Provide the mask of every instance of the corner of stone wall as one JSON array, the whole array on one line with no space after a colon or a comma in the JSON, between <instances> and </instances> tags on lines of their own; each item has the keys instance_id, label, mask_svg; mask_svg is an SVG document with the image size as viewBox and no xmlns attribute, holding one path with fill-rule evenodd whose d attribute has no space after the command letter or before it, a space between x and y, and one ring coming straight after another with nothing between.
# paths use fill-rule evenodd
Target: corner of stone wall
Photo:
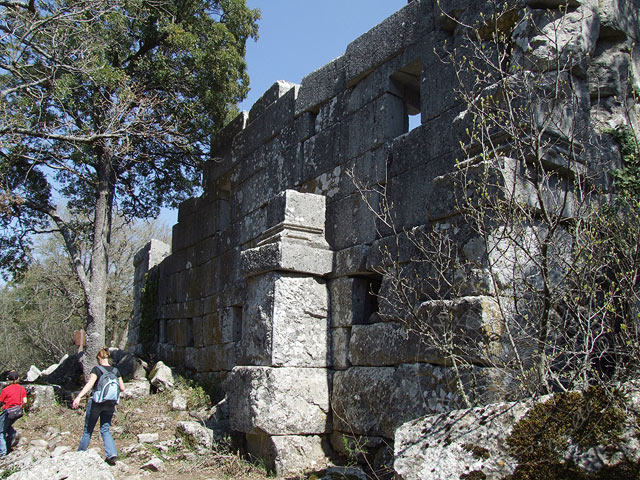
<instances>
[{"instance_id":1,"label":"corner of stone wall","mask_svg":"<svg viewBox=\"0 0 640 480\"><path fill-rule=\"evenodd\" d=\"M156 239L153 239L135 254L134 260L134 301L133 316L128 327L126 350L139 355L142 353L142 347L140 329L142 314L142 293L146 282L151 271L156 270L158 266L170 253L170 246Z\"/></svg>"}]
</instances>

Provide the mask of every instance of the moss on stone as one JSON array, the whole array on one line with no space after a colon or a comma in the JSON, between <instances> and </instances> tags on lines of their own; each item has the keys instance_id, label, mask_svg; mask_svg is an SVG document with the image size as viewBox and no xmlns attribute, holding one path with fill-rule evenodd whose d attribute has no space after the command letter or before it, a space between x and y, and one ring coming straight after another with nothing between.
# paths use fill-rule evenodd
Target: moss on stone
<instances>
[{"instance_id":1,"label":"moss on stone","mask_svg":"<svg viewBox=\"0 0 640 480\"><path fill-rule=\"evenodd\" d=\"M575 392L556 394L549 400L535 406L516 424L507 440L509 451L518 461L515 471L507 480L599 480L639 478L640 465L624 461L619 464L603 468L596 472L588 472L566 459L565 455L570 446L577 446L582 452L594 447L605 445L615 449L621 440L625 414L621 408L621 395L615 391L608 391L599 387L592 387L583 393Z\"/></svg>"}]
</instances>

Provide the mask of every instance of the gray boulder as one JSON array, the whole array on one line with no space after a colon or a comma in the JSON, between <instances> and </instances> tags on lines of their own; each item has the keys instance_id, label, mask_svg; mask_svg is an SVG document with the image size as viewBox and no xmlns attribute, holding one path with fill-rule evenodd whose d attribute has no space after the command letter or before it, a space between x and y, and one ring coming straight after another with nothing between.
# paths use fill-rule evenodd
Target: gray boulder
<instances>
[{"instance_id":1,"label":"gray boulder","mask_svg":"<svg viewBox=\"0 0 640 480\"><path fill-rule=\"evenodd\" d=\"M175 382L173 374L171 368L166 365L161 361L158 361L150 373L149 378L151 385L159 391L162 391L173 388Z\"/></svg>"},{"instance_id":2,"label":"gray boulder","mask_svg":"<svg viewBox=\"0 0 640 480\"><path fill-rule=\"evenodd\" d=\"M177 435L186 439L190 444L208 449L211 449L213 444L213 431L197 422L189 421L182 421L177 423L176 430Z\"/></svg>"},{"instance_id":3,"label":"gray boulder","mask_svg":"<svg viewBox=\"0 0 640 480\"><path fill-rule=\"evenodd\" d=\"M30 409L36 409L55 405L56 401L54 386L48 385L40 385L33 384L24 386L31 401Z\"/></svg>"},{"instance_id":4,"label":"gray boulder","mask_svg":"<svg viewBox=\"0 0 640 480\"><path fill-rule=\"evenodd\" d=\"M148 364L132 353L118 349L110 349L110 356L113 366L117 367L122 376L125 381L134 380L145 379L147 374Z\"/></svg>"},{"instance_id":5,"label":"gray boulder","mask_svg":"<svg viewBox=\"0 0 640 480\"><path fill-rule=\"evenodd\" d=\"M519 460L512 455L507 443L514 427L536 404L547 402L543 408L552 408L557 397L545 396L516 403L501 403L424 417L404 424L395 431L395 454L394 469L398 480L447 480L453 478L481 478L487 480L497 480L505 478L514 472ZM637 415L639 411L640 399L637 388L626 388L625 404L619 408L620 436L615 438L599 437L602 444L581 444L565 431L556 432L567 442L563 451L557 452L566 464L579 469L586 475L596 474L606 468L612 469L609 473L615 479L616 469L624 470L625 466L636 465L640 457L640 441L637 435ZM596 391L586 403L575 403L577 409L571 416L586 421L586 415L596 415L598 423L612 421L603 418L600 411L594 410L587 414L581 408L591 409L601 401ZM588 392L577 396L572 391L570 402L585 402ZM614 427L605 423L601 426L610 432ZM605 409L610 412L614 406L607 403ZM549 429L562 428L551 422ZM546 441L554 443L551 434ZM579 430L578 424L573 425Z\"/></svg>"},{"instance_id":6,"label":"gray boulder","mask_svg":"<svg viewBox=\"0 0 640 480\"><path fill-rule=\"evenodd\" d=\"M26 375L26 381L29 382L33 382L37 380L41 375L42 373L35 365L31 365Z\"/></svg>"},{"instance_id":7,"label":"gray boulder","mask_svg":"<svg viewBox=\"0 0 640 480\"><path fill-rule=\"evenodd\" d=\"M13 474L7 478L11 480L40 480L44 478L51 480L84 480L88 479L97 480L115 480L115 478L97 452L93 450L83 452L70 452L54 457L43 458L27 468Z\"/></svg>"},{"instance_id":8,"label":"gray boulder","mask_svg":"<svg viewBox=\"0 0 640 480\"><path fill-rule=\"evenodd\" d=\"M151 384L147 379L138 379L125 383L125 390L121 393L121 398L125 399L129 399L142 398L150 394Z\"/></svg>"}]
</instances>

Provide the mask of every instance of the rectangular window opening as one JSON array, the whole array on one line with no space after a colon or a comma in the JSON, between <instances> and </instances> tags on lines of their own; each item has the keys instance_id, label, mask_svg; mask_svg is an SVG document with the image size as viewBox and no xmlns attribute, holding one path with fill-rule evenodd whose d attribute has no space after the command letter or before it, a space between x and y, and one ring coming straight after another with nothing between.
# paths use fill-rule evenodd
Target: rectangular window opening
<instances>
[{"instance_id":1,"label":"rectangular window opening","mask_svg":"<svg viewBox=\"0 0 640 480\"><path fill-rule=\"evenodd\" d=\"M397 95L401 96L405 107L404 126L404 132L406 133L421 125L421 99L420 88L422 69L421 61L417 60L405 66L391 75L390 80L391 80L393 89Z\"/></svg>"},{"instance_id":2,"label":"rectangular window opening","mask_svg":"<svg viewBox=\"0 0 640 480\"><path fill-rule=\"evenodd\" d=\"M242 314L243 310L242 306L232 306L232 312L231 310L232 320L232 337L234 342L239 343L242 338Z\"/></svg>"}]
</instances>

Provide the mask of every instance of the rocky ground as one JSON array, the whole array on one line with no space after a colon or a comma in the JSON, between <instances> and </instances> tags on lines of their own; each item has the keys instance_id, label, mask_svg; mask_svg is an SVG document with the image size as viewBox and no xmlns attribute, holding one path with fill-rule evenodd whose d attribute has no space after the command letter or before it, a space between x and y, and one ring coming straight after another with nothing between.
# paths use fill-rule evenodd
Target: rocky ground
<instances>
[{"instance_id":1,"label":"rocky ground","mask_svg":"<svg viewBox=\"0 0 640 480\"><path fill-rule=\"evenodd\" d=\"M170 393L162 393L141 398L122 400L114 417L112 432L119 452L119 457L115 466L104 465L104 469L110 471L116 479L187 479L191 480L236 478L260 480L268 478L266 470L248 462L221 441L210 449L194 446L176 431L180 421L197 421L198 412L175 410L171 407L173 398ZM5 478L22 469L35 458L56 457L76 450L83 427L84 409L73 410L66 406L57 405L28 413L14 425L20 434L19 444L0 464L0 478ZM90 446L103 458L104 452L99 431L95 429Z\"/></svg>"}]
</instances>

